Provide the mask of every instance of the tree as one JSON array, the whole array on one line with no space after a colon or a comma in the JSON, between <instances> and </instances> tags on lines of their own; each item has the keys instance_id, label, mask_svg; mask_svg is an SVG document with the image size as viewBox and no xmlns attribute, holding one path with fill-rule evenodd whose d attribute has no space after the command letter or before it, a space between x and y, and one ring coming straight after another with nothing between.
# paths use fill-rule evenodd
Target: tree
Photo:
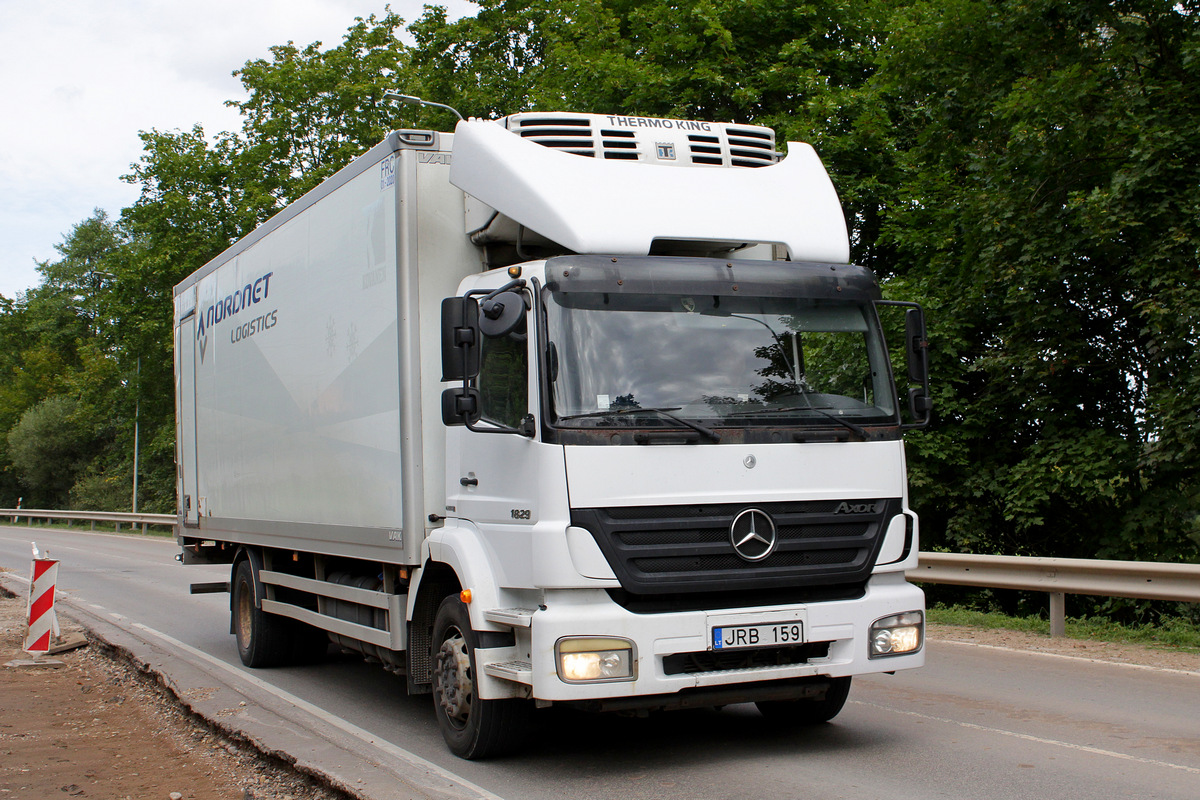
<instances>
[{"instance_id":1,"label":"tree","mask_svg":"<svg viewBox=\"0 0 1200 800\"><path fill-rule=\"evenodd\" d=\"M1200 212L1195 187L1200 179L1200 23L1195 8L1166 2L947 1L916 4L895 16L873 87L889 105L894 125L891 134L903 171L884 231L897 250L896 271L933 300L934 370L943 384L940 425L918 445L915 464L934 542L972 551L1164 559L1196 558L1200 491L1197 481L1198 338L1197 255L1200 251Z\"/></svg>"},{"instance_id":2,"label":"tree","mask_svg":"<svg viewBox=\"0 0 1200 800\"><path fill-rule=\"evenodd\" d=\"M300 49L291 42L271 48L272 60L253 60L236 73L250 97L243 102L229 101L244 115L241 149L236 160L240 162L247 196L260 212L273 211L303 194L381 139L405 112L382 98L388 90L405 88L409 73L409 49L395 36L404 20L390 10L382 17L357 18L339 45L323 51L319 41Z\"/></svg>"},{"instance_id":3,"label":"tree","mask_svg":"<svg viewBox=\"0 0 1200 800\"><path fill-rule=\"evenodd\" d=\"M9 456L22 484L29 489L26 507L62 508L67 504L68 494L77 474L86 463L93 449L93 444L84 433L86 428L77 417L79 406L76 400L62 396L51 396L26 411L7 436Z\"/></svg>"}]
</instances>

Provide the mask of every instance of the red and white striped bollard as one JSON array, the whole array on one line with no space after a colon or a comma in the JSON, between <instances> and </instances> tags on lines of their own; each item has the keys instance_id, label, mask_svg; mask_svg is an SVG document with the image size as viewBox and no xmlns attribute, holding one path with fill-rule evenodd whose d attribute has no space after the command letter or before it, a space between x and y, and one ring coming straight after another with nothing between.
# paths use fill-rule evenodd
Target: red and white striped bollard
<instances>
[{"instance_id":1,"label":"red and white striped bollard","mask_svg":"<svg viewBox=\"0 0 1200 800\"><path fill-rule=\"evenodd\" d=\"M58 566L59 561L40 557L35 543L30 591L28 605L28 632L23 649L31 654L48 653L53 639L59 637L59 628L54 606L54 600Z\"/></svg>"}]
</instances>

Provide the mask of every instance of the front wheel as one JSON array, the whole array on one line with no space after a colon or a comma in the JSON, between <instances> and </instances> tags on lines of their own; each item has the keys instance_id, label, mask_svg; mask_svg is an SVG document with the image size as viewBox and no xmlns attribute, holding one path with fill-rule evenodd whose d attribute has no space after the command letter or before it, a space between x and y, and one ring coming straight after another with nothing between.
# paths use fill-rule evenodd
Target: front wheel
<instances>
[{"instance_id":1,"label":"front wheel","mask_svg":"<svg viewBox=\"0 0 1200 800\"><path fill-rule=\"evenodd\" d=\"M804 698L792 700L756 702L756 706L764 717L774 723L800 726L817 724L830 721L840 713L847 699L851 683L851 677L829 678L829 686L823 698Z\"/></svg>"},{"instance_id":2,"label":"front wheel","mask_svg":"<svg viewBox=\"0 0 1200 800\"><path fill-rule=\"evenodd\" d=\"M476 634L471 628L469 614L465 606L458 597L451 596L442 601L435 617L433 632L433 696L437 721L451 752L465 759L480 759L512 753L522 745L530 720L529 702L518 699L486 700L478 697L478 682L475 666Z\"/></svg>"}]
</instances>

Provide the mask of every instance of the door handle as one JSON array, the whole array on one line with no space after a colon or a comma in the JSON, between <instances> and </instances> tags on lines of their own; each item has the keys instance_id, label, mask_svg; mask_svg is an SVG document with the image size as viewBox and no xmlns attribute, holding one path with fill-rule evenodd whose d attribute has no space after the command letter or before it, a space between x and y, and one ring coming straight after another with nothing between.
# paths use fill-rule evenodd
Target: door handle
<instances>
[{"instance_id":1,"label":"door handle","mask_svg":"<svg viewBox=\"0 0 1200 800\"><path fill-rule=\"evenodd\" d=\"M472 475L473 476L468 477L464 477L460 478L460 484L465 487L478 485L478 479Z\"/></svg>"}]
</instances>

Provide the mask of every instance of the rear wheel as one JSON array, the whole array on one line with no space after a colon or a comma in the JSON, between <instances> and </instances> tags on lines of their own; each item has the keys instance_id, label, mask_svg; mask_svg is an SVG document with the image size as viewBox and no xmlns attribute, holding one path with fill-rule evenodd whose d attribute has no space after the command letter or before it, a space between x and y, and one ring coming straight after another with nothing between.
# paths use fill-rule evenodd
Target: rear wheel
<instances>
[{"instance_id":1,"label":"rear wheel","mask_svg":"<svg viewBox=\"0 0 1200 800\"><path fill-rule=\"evenodd\" d=\"M800 726L827 722L837 716L842 709L847 699L851 683L851 677L829 678L829 686L823 698L804 698L792 700L756 702L756 706L764 717L775 723Z\"/></svg>"},{"instance_id":2,"label":"rear wheel","mask_svg":"<svg viewBox=\"0 0 1200 800\"><path fill-rule=\"evenodd\" d=\"M255 668L279 666L290 664L315 662L325 653L329 640L325 632L298 621L265 612L255 604L255 576L250 560L242 559L235 569L231 588L232 598L231 609L239 656L244 665Z\"/></svg>"},{"instance_id":3,"label":"rear wheel","mask_svg":"<svg viewBox=\"0 0 1200 800\"><path fill-rule=\"evenodd\" d=\"M522 746L529 724L530 710L528 701L517 699L486 700L479 697L475 657L477 637L470 625L469 613L459 598L452 596L445 599L438 608L433 627L433 696L438 724L451 751L462 758L479 759L508 754Z\"/></svg>"}]
</instances>

